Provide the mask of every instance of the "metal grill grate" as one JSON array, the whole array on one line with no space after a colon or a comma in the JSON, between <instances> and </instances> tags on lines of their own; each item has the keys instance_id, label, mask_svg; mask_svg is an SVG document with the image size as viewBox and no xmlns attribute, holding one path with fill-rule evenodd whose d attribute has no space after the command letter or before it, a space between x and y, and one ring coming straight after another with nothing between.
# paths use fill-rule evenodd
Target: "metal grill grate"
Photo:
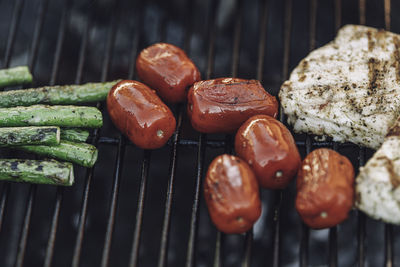
<instances>
[{"instance_id":1,"label":"metal grill grate","mask_svg":"<svg viewBox=\"0 0 400 267\"><path fill-rule=\"evenodd\" d=\"M225 152L232 153L232 136L196 134L188 125L184 104L173 107L177 122L177 130L166 147L155 151L140 151L113 128L102 103L97 103L105 116L105 127L92 133L91 142L100 148L99 163L92 169L77 168L76 185L71 188L1 183L0 210L0 266L167 266L252 266L313 266L317 265L340 266L395 265L396 255L397 228L371 220L361 213L353 211L348 222L325 231L313 231L301 223L293 207L294 183L285 191L263 191L263 215L256 227L244 235L228 236L216 231L210 222L204 204L201 187L204 170L215 155ZM287 78L294 65L310 51L332 39L336 30L345 23L360 23L400 31L395 22L391 22L400 11L400 4L391 0L328 1L308 0L222 1L173 1L167 4L162 1L127 1L17 0L0 2L0 14L4 14L4 26L0 28L6 42L0 48L4 55L1 67L27 63L37 79L36 84L79 83L98 80L104 81L122 77L135 79L134 61L139 50L153 42L160 41L172 42L183 48L198 63L204 78L224 76L256 77L272 94L277 95L280 83ZM296 140L303 157L316 147L330 147L349 156L357 169L365 163L372 152L347 143L317 142L305 135L297 135ZM281 111L279 120L286 121ZM1 156L15 155L6 151Z\"/></svg>"}]
</instances>

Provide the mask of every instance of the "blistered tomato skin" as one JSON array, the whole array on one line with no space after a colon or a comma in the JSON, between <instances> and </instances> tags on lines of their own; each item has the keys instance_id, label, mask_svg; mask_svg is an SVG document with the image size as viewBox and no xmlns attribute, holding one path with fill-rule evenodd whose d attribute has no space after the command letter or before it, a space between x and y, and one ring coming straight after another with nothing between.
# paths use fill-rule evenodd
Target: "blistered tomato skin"
<instances>
[{"instance_id":1,"label":"blistered tomato skin","mask_svg":"<svg viewBox=\"0 0 400 267\"><path fill-rule=\"evenodd\" d=\"M242 160L234 156L225 154L219 156L213 160L208 169L204 184L204 193L206 202L210 216L217 229L227 234L244 233L250 229L260 216L261 212L261 203L259 195L259 187L256 179L250 167Z\"/></svg>"},{"instance_id":2,"label":"blistered tomato skin","mask_svg":"<svg viewBox=\"0 0 400 267\"><path fill-rule=\"evenodd\" d=\"M269 115L276 118L278 111L278 103L275 97L267 93L262 86L259 81L234 78L217 78L219 79L208 80L197 82L190 88L188 95L188 100L187 111L193 128L198 131L204 133L233 133L249 118L254 115L261 114Z\"/></svg>"},{"instance_id":3,"label":"blistered tomato skin","mask_svg":"<svg viewBox=\"0 0 400 267\"><path fill-rule=\"evenodd\" d=\"M297 187L296 208L303 221L312 228L319 229L333 227L346 219L353 205L354 199L354 169L350 161L345 157L330 149L323 148L312 151L303 161L297 179Z\"/></svg>"},{"instance_id":4,"label":"blistered tomato skin","mask_svg":"<svg viewBox=\"0 0 400 267\"><path fill-rule=\"evenodd\" d=\"M131 140L137 146L144 149L154 149L162 147L174 133L176 125L176 121L171 111L161 100L154 91L145 85L139 82L130 80L124 80L113 86L108 95L107 100L107 106L108 112L115 126Z\"/></svg>"},{"instance_id":5,"label":"blistered tomato skin","mask_svg":"<svg viewBox=\"0 0 400 267\"><path fill-rule=\"evenodd\" d=\"M235 150L238 156L246 161L252 168L259 182L261 187L272 189L284 189L296 175L300 165L301 159L293 137L288 129L281 123L272 117L265 115L258 115L250 118L239 128L235 137Z\"/></svg>"},{"instance_id":6,"label":"blistered tomato skin","mask_svg":"<svg viewBox=\"0 0 400 267\"><path fill-rule=\"evenodd\" d=\"M187 90L193 83L200 80L200 72L194 64L188 57L182 49L173 45L165 43L156 43L141 51L136 61L136 67L139 78L146 84L157 91L157 94L165 101L171 103L184 102L187 98Z\"/></svg>"}]
</instances>

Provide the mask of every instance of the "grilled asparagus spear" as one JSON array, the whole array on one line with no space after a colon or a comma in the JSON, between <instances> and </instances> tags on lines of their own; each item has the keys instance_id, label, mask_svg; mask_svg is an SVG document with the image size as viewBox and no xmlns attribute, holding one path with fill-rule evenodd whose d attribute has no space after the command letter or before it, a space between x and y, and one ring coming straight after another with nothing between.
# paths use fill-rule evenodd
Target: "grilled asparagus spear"
<instances>
[{"instance_id":1,"label":"grilled asparagus spear","mask_svg":"<svg viewBox=\"0 0 400 267\"><path fill-rule=\"evenodd\" d=\"M10 127L0 128L0 146L30 145L58 145L60 141L60 128L55 126L48 126L34 127Z\"/></svg>"},{"instance_id":2,"label":"grilled asparagus spear","mask_svg":"<svg viewBox=\"0 0 400 267\"><path fill-rule=\"evenodd\" d=\"M19 85L28 84L32 82L32 76L27 66L20 66L18 67L10 68L8 69L4 69L0 70L0 87L4 87L8 86Z\"/></svg>"},{"instance_id":3,"label":"grilled asparagus spear","mask_svg":"<svg viewBox=\"0 0 400 267\"><path fill-rule=\"evenodd\" d=\"M4 108L4 107L27 106L38 104L50 104L54 105L67 104L73 104L95 102L105 100L109 91L119 80L101 83L89 83L81 85L46 86L44 87L21 90L13 90L0 92L0 107Z\"/></svg>"},{"instance_id":4,"label":"grilled asparagus spear","mask_svg":"<svg viewBox=\"0 0 400 267\"><path fill-rule=\"evenodd\" d=\"M37 126L52 126L75 127L94 128L98 128L102 126L102 114L96 107L72 106L58 106L36 105L26 107L0 108L0 127L24 126L28 126L32 125Z\"/></svg>"},{"instance_id":5,"label":"grilled asparagus spear","mask_svg":"<svg viewBox=\"0 0 400 267\"><path fill-rule=\"evenodd\" d=\"M25 151L52 158L54 158L78 164L85 167L92 167L97 159L98 152L96 147L92 145L85 143L78 143L67 141L61 140L59 145L53 146L45 146L39 145L29 146L19 146L15 148Z\"/></svg>"},{"instance_id":6,"label":"grilled asparagus spear","mask_svg":"<svg viewBox=\"0 0 400 267\"><path fill-rule=\"evenodd\" d=\"M61 139L63 140L75 142L84 142L88 139L89 135L89 131L85 129L75 128L62 128L61 131Z\"/></svg>"},{"instance_id":7,"label":"grilled asparagus spear","mask_svg":"<svg viewBox=\"0 0 400 267\"><path fill-rule=\"evenodd\" d=\"M73 164L66 162L60 162L53 160L37 160L15 159L0 159L0 180L4 180L18 182L25 182L41 184L48 184L57 185L70 186L74 183Z\"/></svg>"}]
</instances>

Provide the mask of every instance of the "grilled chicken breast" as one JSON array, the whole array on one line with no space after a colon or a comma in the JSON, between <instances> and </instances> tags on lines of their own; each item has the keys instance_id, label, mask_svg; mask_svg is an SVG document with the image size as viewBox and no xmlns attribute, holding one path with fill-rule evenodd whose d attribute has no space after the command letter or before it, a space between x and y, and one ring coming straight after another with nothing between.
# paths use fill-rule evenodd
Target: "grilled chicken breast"
<instances>
[{"instance_id":1,"label":"grilled chicken breast","mask_svg":"<svg viewBox=\"0 0 400 267\"><path fill-rule=\"evenodd\" d=\"M382 220L389 223L400 224L400 117L394 126L390 130L381 147L367 163L364 167L361 167L358 177L356 179L356 206L361 210L373 218Z\"/></svg>"},{"instance_id":2,"label":"grilled chicken breast","mask_svg":"<svg viewBox=\"0 0 400 267\"><path fill-rule=\"evenodd\" d=\"M340 29L335 39L326 45L312 52L300 62L291 74L290 79L282 85L279 95L284 112L288 117L288 123L292 125L295 132L304 132L332 137L334 141L342 142L346 141L376 149L380 147L389 129L395 122L400 112L400 35L385 31L363 26L347 25Z\"/></svg>"}]
</instances>

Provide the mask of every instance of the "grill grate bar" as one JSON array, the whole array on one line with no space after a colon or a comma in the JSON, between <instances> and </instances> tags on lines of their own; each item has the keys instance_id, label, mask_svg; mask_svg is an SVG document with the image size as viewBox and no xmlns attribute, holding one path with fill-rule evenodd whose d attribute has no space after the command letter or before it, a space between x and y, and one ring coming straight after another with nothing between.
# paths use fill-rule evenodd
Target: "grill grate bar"
<instances>
[{"instance_id":1,"label":"grill grate bar","mask_svg":"<svg viewBox=\"0 0 400 267\"><path fill-rule=\"evenodd\" d=\"M8 33L7 40L6 50L2 64L3 68L9 67L12 52L14 45L16 33L17 28L18 28L21 17L23 4L24 4L24 0L17 0L15 3L12 16L12 20L10 24L10 29ZM1 231L7 201L10 189L10 184L6 182L3 186L1 198L0 203L0 229Z\"/></svg>"},{"instance_id":2,"label":"grill grate bar","mask_svg":"<svg viewBox=\"0 0 400 267\"><path fill-rule=\"evenodd\" d=\"M171 219L171 215L174 185L176 173L177 159L178 151L178 147L180 136L183 116L184 108L182 104L177 104L177 120L176 131L173 137L172 142L171 155L169 175L170 175L168 182L167 190L167 194L165 204L164 215L161 235L160 244L160 251L158 261L158 266L161 267L166 265L167 259L167 253L169 241L169 234ZM191 5L190 3L186 5L186 15L187 13L186 22L187 28L185 29L184 44L184 49L188 50L190 46L190 35L189 37L192 28L191 9ZM162 39L164 39L166 27L165 26L165 17L161 29L161 33Z\"/></svg>"},{"instance_id":3,"label":"grill grate bar","mask_svg":"<svg viewBox=\"0 0 400 267\"><path fill-rule=\"evenodd\" d=\"M204 159L205 153L205 143L207 143L207 134L199 134L199 138L197 142L197 171L195 185L195 191L193 203L189 234L188 249L187 253L186 266L194 266L195 256L195 250L199 216L200 195L201 181L203 170ZM213 1L209 8L209 18L207 24L208 49L207 60L206 79L210 79L213 71L214 60L215 36L216 16L216 12L218 4L217 1ZM217 244L216 248L215 255L220 251ZM216 234L220 236L220 233ZM217 240L221 240L218 237Z\"/></svg>"},{"instance_id":4,"label":"grill grate bar","mask_svg":"<svg viewBox=\"0 0 400 267\"><path fill-rule=\"evenodd\" d=\"M197 151L196 176L194 188L194 194L190 224L187 253L185 266L190 267L195 265L195 256L197 234L198 230L200 197L201 182L203 171L205 148L204 142L206 139L206 135L200 133L198 138L197 145ZM189 11L191 15L186 17L186 24L190 27L186 27L184 47L187 51L188 54L190 54L190 41L192 29L192 23L190 23L190 19L193 15L193 2L189 1L188 5Z\"/></svg>"},{"instance_id":5,"label":"grill grate bar","mask_svg":"<svg viewBox=\"0 0 400 267\"><path fill-rule=\"evenodd\" d=\"M107 221L107 227L104 244L102 258L101 262L101 266L104 267L108 266L113 232L114 228L115 220L115 216L118 203L118 195L122 169L125 149L125 144L124 139L120 133L117 151L116 166L114 170L113 179L113 184L111 194L111 200L108 220ZM113 15L111 23L111 35L109 39L108 38L109 43L107 44L108 50L108 54L112 54L116 32L116 30L119 20L118 22L119 15ZM106 80L107 70L102 69L104 72L102 74L104 80ZM114 9L119 10L119 0L114 5ZM107 57L106 65L110 65L110 57Z\"/></svg>"},{"instance_id":6,"label":"grill grate bar","mask_svg":"<svg viewBox=\"0 0 400 267\"><path fill-rule=\"evenodd\" d=\"M115 221L115 217L118 201L118 195L121 176L123 165L124 152L125 150L124 139L120 133L117 151L116 166L114 172L114 176L111 197L111 201L110 205L109 216L107 223L107 227L104 244L102 258L101 262L101 266L104 267L108 266L111 244ZM111 25L111 33L108 39L107 48L107 55L111 55L113 50L116 31L119 16L114 14L112 18ZM102 79L104 82L107 78L108 69L104 68L102 71ZM104 63L108 66L110 65L111 56L107 56ZM114 5L114 9L118 11L119 0Z\"/></svg>"},{"instance_id":7,"label":"grill grate bar","mask_svg":"<svg viewBox=\"0 0 400 267\"><path fill-rule=\"evenodd\" d=\"M46 248L46 252L44 262L44 267L49 267L51 266L54 250L57 229L60 211L61 203L63 199L64 188L59 186L57 189L56 196L55 204L52 219L50 229L49 236ZM81 83L81 79L83 71L83 68L86 56L87 39L88 39L90 24L90 17L86 24L80 48L78 63L77 72L75 82L77 84Z\"/></svg>"},{"instance_id":8,"label":"grill grate bar","mask_svg":"<svg viewBox=\"0 0 400 267\"><path fill-rule=\"evenodd\" d=\"M365 248L366 222L366 218L364 214L362 212L358 211L358 222L357 233L358 245L357 243L358 249L358 265L359 267L363 267L365 264ZM359 0L359 12L360 14L359 21L361 25L365 25L366 19L365 8L366 10L366 0ZM366 154L366 149L362 147L359 150L359 167L363 166L365 164Z\"/></svg>"},{"instance_id":9,"label":"grill grate bar","mask_svg":"<svg viewBox=\"0 0 400 267\"><path fill-rule=\"evenodd\" d=\"M341 5L341 0L336 0L335 3L334 7L335 9L335 30L337 31L341 26L342 14Z\"/></svg>"},{"instance_id":10,"label":"grill grate bar","mask_svg":"<svg viewBox=\"0 0 400 267\"><path fill-rule=\"evenodd\" d=\"M30 188L29 193L22 230L19 243L18 251L16 259L16 266L19 267L23 265L26 248L29 232L33 206L37 188L37 185L31 185ZM61 19L60 27L54 59L52 72L50 81L50 85L54 85L56 79L59 63L63 41L64 40L65 26L69 11L69 6L67 2L67 8L64 8ZM38 30L37 39L40 35L40 29L43 23L43 17L39 17L38 23L35 25ZM36 53L31 55L31 58L36 58ZM37 52L37 47L33 47L33 51ZM33 69L34 65L30 65L31 69ZM32 64L34 63L34 60L31 60ZM44 16L44 12L40 15ZM38 40L36 40L36 44L38 44Z\"/></svg>"},{"instance_id":11,"label":"grill grate bar","mask_svg":"<svg viewBox=\"0 0 400 267\"><path fill-rule=\"evenodd\" d=\"M186 267L194 266L195 258L195 252L198 223L200 198L201 178L203 173L203 169L205 150L204 142L206 135L200 133L198 142L197 159L197 170L195 184L195 190L193 202L191 219L190 224L188 247L186 262Z\"/></svg>"},{"instance_id":12,"label":"grill grate bar","mask_svg":"<svg viewBox=\"0 0 400 267\"><path fill-rule=\"evenodd\" d=\"M244 251L243 256L242 267L250 267L251 265L252 246L253 240L253 228L247 232L245 236L244 248L243 251Z\"/></svg>"},{"instance_id":13,"label":"grill grate bar","mask_svg":"<svg viewBox=\"0 0 400 267\"><path fill-rule=\"evenodd\" d=\"M3 63L3 67L6 68L10 65L11 56L13 51L16 34L18 29L21 17L23 7L24 3L25 0L17 0L14 7L11 24L10 23L10 28L7 40L6 50Z\"/></svg>"},{"instance_id":14,"label":"grill grate bar","mask_svg":"<svg viewBox=\"0 0 400 267\"><path fill-rule=\"evenodd\" d=\"M42 0L39 7L38 16L39 18L36 23L35 26L33 37L32 45L31 45L29 53L32 56L30 56L28 65L31 71L32 71L33 67L35 64L38 52L39 45L39 41L41 37L43 24L44 23L45 13L46 15L49 0Z\"/></svg>"},{"instance_id":15,"label":"grill grate bar","mask_svg":"<svg viewBox=\"0 0 400 267\"><path fill-rule=\"evenodd\" d=\"M44 260L44 267L50 267L52 263L53 253L54 255L54 250L56 235L57 228L59 217L61 204L63 197L64 188L60 186L57 189L56 195L56 199L52 218L49 236L46 248L46 252Z\"/></svg>"},{"instance_id":16,"label":"grill grate bar","mask_svg":"<svg viewBox=\"0 0 400 267\"><path fill-rule=\"evenodd\" d=\"M130 256L129 266L132 267L137 266L140 244L141 231L143 219L144 205L145 198L147 185L149 166L151 155L151 150L144 150L143 160L142 161L141 176L140 187L138 196L136 216L135 215L136 220L135 224L133 237L132 248ZM136 27L135 31L131 53L131 61L130 61L128 78L131 79L134 77L135 69L135 60L138 52L140 37L140 29ZM141 25L143 20L143 12L136 11L136 21L135 25ZM139 6L136 10L141 10Z\"/></svg>"},{"instance_id":17,"label":"grill grate bar","mask_svg":"<svg viewBox=\"0 0 400 267\"><path fill-rule=\"evenodd\" d=\"M0 203L0 230L1 232L3 220L4 216L6 203L8 198L8 196L10 189L10 185L11 184L7 183L3 185L2 193Z\"/></svg>"},{"instance_id":18,"label":"grill grate bar","mask_svg":"<svg viewBox=\"0 0 400 267\"><path fill-rule=\"evenodd\" d=\"M329 266L334 267L336 267L338 264L338 254L337 235L337 228L336 226L329 228L329 257L328 262ZM339 146L337 142L333 142L332 145L332 149L335 151L337 151ZM340 26L341 22L341 21L336 21Z\"/></svg>"},{"instance_id":19,"label":"grill grate bar","mask_svg":"<svg viewBox=\"0 0 400 267\"><path fill-rule=\"evenodd\" d=\"M112 190L112 196L110 205L109 216L107 224L107 228L102 257L101 266L104 267L108 266L109 261L110 247L111 249L112 236L114 228L115 221L115 217L118 201L118 195L121 176L123 165L123 160L125 152L124 138L120 134L120 141L118 146L117 155L115 166L114 176Z\"/></svg>"},{"instance_id":20,"label":"grill grate bar","mask_svg":"<svg viewBox=\"0 0 400 267\"><path fill-rule=\"evenodd\" d=\"M94 169L96 165L95 164L92 168L88 169L86 174L85 181L84 191L82 199L82 204L80 213L79 218L78 230L75 243L72 261L72 267L78 267L79 265L80 257L81 253L83 240L84 236L84 230L86 222L89 196L90 191L93 177L94 173ZM115 34L115 28L111 25L108 33L106 46L105 49L105 54L102 65L101 81L104 82L106 81L108 72L110 65L110 58L112 53L113 45L113 39L111 39ZM98 145L98 140L100 133L100 129L94 129L94 137L91 144ZM111 12L111 17L114 17L116 12L115 3ZM101 109L100 103L97 103L97 107Z\"/></svg>"},{"instance_id":21,"label":"grill grate bar","mask_svg":"<svg viewBox=\"0 0 400 267\"><path fill-rule=\"evenodd\" d=\"M384 232L385 240L385 265L386 267L390 267L395 266L394 260L393 245L393 226L389 224L385 224L385 234ZM385 28L386 30L390 31L391 17L391 11L390 0L384 0L384 8Z\"/></svg>"},{"instance_id":22,"label":"grill grate bar","mask_svg":"<svg viewBox=\"0 0 400 267\"><path fill-rule=\"evenodd\" d=\"M171 154L172 154L171 158L170 167L170 177L168 182L166 202L165 203L165 210L162 229L160 245L160 250L159 257L158 266L161 267L166 265L169 236L171 213L173 194L174 185L176 169L177 155L178 142L181 130L182 120L182 112L183 108L180 104L177 109L178 111L177 128L176 132L173 137L173 144Z\"/></svg>"},{"instance_id":23,"label":"grill grate bar","mask_svg":"<svg viewBox=\"0 0 400 267\"><path fill-rule=\"evenodd\" d=\"M293 0L285 0L285 7L284 30L283 34L284 38L283 62L282 71L282 80L288 79L289 65L290 49L290 45L292 25L292 10ZM273 231L273 250L272 267L278 267L280 264L280 209L282 201L283 195L282 189L274 192L274 197L275 199L273 207L274 212ZM284 120L284 115L283 108L280 106L279 119L283 124Z\"/></svg>"},{"instance_id":24,"label":"grill grate bar","mask_svg":"<svg viewBox=\"0 0 400 267\"><path fill-rule=\"evenodd\" d=\"M389 31L391 30L391 0L384 0L384 9L385 25L385 29Z\"/></svg>"},{"instance_id":25,"label":"grill grate bar","mask_svg":"<svg viewBox=\"0 0 400 267\"><path fill-rule=\"evenodd\" d=\"M134 231L134 235L132 249L130 257L130 261L129 266L132 267L137 266L138 261L138 257L140 245L141 229L143 218L144 202L147 184L148 176L149 164L151 156L151 150L145 150L143 159L142 163L140 188L138 198L138 202L136 216L135 215L136 221Z\"/></svg>"},{"instance_id":26,"label":"grill grate bar","mask_svg":"<svg viewBox=\"0 0 400 267\"><path fill-rule=\"evenodd\" d=\"M316 31L317 9L317 0L310 0L310 9L309 34L310 32L309 39L309 51L314 50L316 45ZM300 246L300 262L301 266L308 266L308 255L309 235L310 231L308 226L302 223L302 232ZM310 154L312 147L312 141L310 135L307 134L305 142L306 150L306 154Z\"/></svg>"},{"instance_id":27,"label":"grill grate bar","mask_svg":"<svg viewBox=\"0 0 400 267\"><path fill-rule=\"evenodd\" d=\"M26 208L25 217L23 222L22 231L19 243L15 266L18 267L22 267L24 259L29 230L31 218L35 195L36 195L37 185L31 185L30 188L27 206Z\"/></svg>"},{"instance_id":28,"label":"grill grate bar","mask_svg":"<svg viewBox=\"0 0 400 267\"><path fill-rule=\"evenodd\" d=\"M358 222L357 233L358 245L357 243L358 249L358 265L359 267L363 267L365 264L365 255L364 251L365 241L365 235L366 221L365 214L364 214L360 211L358 211ZM359 153L359 166L363 166L365 162L365 148L360 148Z\"/></svg>"},{"instance_id":29,"label":"grill grate bar","mask_svg":"<svg viewBox=\"0 0 400 267\"><path fill-rule=\"evenodd\" d=\"M204 141L205 145L210 148L222 148L226 146L225 141L226 140L218 140L208 139ZM101 136L98 141L99 144L114 145L118 145L118 138ZM185 139L181 139L177 142L179 146L190 146L197 147L199 143L199 141L197 140ZM313 146L320 147L322 147L333 146L335 142L328 141L320 142L321 141L313 143ZM345 147L351 147L356 148L357 146L351 143L342 143L341 142L340 147L344 148ZM297 140L296 143L297 146L304 146L308 145L306 139L305 141ZM130 142L129 142L124 145L128 146L133 146L134 144ZM170 141L167 145L172 145Z\"/></svg>"},{"instance_id":30,"label":"grill grate bar","mask_svg":"<svg viewBox=\"0 0 400 267\"><path fill-rule=\"evenodd\" d=\"M337 228L336 226L329 228L329 266L334 267L338 266L337 265Z\"/></svg>"},{"instance_id":31,"label":"grill grate bar","mask_svg":"<svg viewBox=\"0 0 400 267\"><path fill-rule=\"evenodd\" d=\"M390 267L395 266L394 260L393 245L393 225L389 224L385 224L385 265L386 267Z\"/></svg>"},{"instance_id":32,"label":"grill grate bar","mask_svg":"<svg viewBox=\"0 0 400 267\"><path fill-rule=\"evenodd\" d=\"M366 21L366 0L359 0L359 22L361 25L365 25Z\"/></svg>"},{"instance_id":33,"label":"grill grate bar","mask_svg":"<svg viewBox=\"0 0 400 267\"><path fill-rule=\"evenodd\" d=\"M237 77L238 73L239 62L240 54L240 43L243 15L242 9L243 9L243 0L237 0L235 7L235 18L237 18L235 25L233 44L232 65L231 73L232 77ZM253 228L246 232L245 236L243 253L242 262L242 267L250 266L251 262L251 258L253 238ZM232 148L233 146L232 144L228 147Z\"/></svg>"},{"instance_id":34,"label":"grill grate bar","mask_svg":"<svg viewBox=\"0 0 400 267\"><path fill-rule=\"evenodd\" d=\"M264 62L265 51L267 35L268 14L269 7L268 4L268 0L263 0L263 5L260 23L259 25L261 25L260 30L260 37L258 49L258 55L257 70L256 79L260 81L262 83L263 78Z\"/></svg>"}]
</instances>

